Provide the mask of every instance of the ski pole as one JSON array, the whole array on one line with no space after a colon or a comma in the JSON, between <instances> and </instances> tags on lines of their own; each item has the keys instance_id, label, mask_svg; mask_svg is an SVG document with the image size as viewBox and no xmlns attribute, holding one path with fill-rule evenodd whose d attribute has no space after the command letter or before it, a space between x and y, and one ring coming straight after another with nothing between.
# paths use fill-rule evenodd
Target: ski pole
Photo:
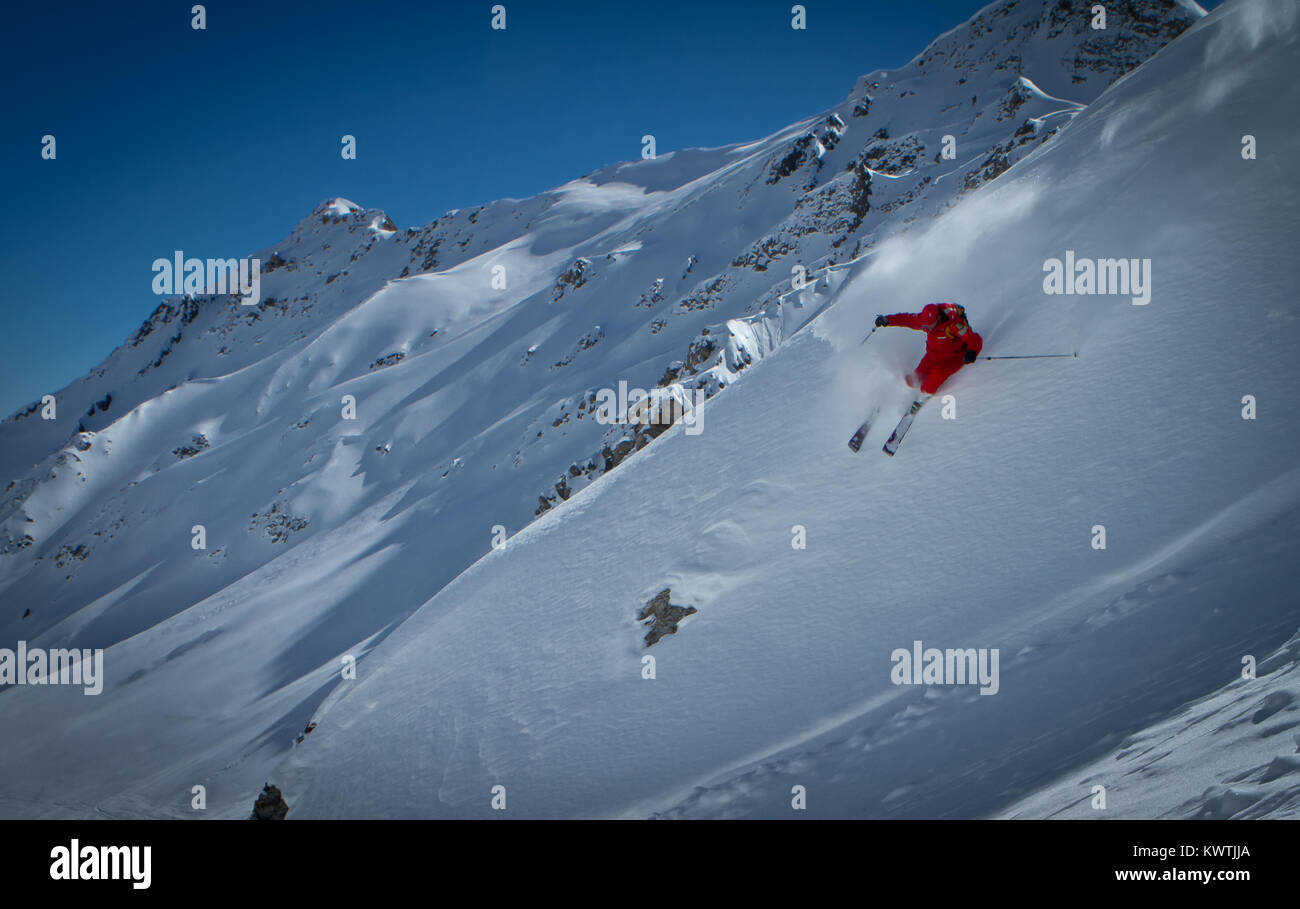
<instances>
[{"instance_id":1,"label":"ski pole","mask_svg":"<svg viewBox=\"0 0 1300 909\"><path fill-rule=\"evenodd\" d=\"M1024 359L1047 358L1077 358L1078 354L1076 353L1064 354L1030 355L1005 355L981 356L977 359L995 360L1006 359Z\"/></svg>"},{"instance_id":2,"label":"ski pole","mask_svg":"<svg viewBox=\"0 0 1300 909\"><path fill-rule=\"evenodd\" d=\"M879 326L874 326L865 338L860 342L860 346L866 343L866 342L876 331Z\"/></svg>"}]
</instances>

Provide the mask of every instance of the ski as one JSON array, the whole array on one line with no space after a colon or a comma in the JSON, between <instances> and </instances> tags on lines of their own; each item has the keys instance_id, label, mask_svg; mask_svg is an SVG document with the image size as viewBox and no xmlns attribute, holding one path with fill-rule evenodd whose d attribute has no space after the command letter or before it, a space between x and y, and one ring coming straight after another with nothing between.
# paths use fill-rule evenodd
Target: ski
<instances>
[{"instance_id":1,"label":"ski","mask_svg":"<svg viewBox=\"0 0 1300 909\"><path fill-rule=\"evenodd\" d=\"M909 409L903 416L882 449L886 454L893 456L896 452L917 414L925 402L929 399L930 395L922 395L913 402Z\"/></svg>"},{"instance_id":2,"label":"ski","mask_svg":"<svg viewBox=\"0 0 1300 909\"><path fill-rule=\"evenodd\" d=\"M860 426L851 438L848 443L849 448L855 453L859 452L862 444L870 429L872 423L878 414L880 408L876 407L867 418Z\"/></svg>"}]
</instances>

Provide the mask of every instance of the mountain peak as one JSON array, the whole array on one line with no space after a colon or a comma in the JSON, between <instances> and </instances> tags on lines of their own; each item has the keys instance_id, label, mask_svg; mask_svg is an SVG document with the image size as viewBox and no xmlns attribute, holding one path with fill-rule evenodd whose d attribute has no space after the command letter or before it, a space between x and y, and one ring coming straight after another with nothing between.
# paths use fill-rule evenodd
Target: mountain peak
<instances>
[{"instance_id":1,"label":"mountain peak","mask_svg":"<svg viewBox=\"0 0 1300 909\"><path fill-rule=\"evenodd\" d=\"M1022 75L1032 69L1034 82L1049 95L1088 103L1119 77L1127 73L1207 13L1193 0L1129 0L1106 4L1104 21L1093 14L1093 0L1002 0L987 6L964 23L935 38L924 50L900 69L875 71L859 78L849 100L898 87L906 94L906 83L939 70L951 70L956 85Z\"/></svg>"},{"instance_id":2,"label":"mountain peak","mask_svg":"<svg viewBox=\"0 0 1300 909\"><path fill-rule=\"evenodd\" d=\"M332 215L338 218L344 218L354 213L362 211L362 207L356 203L342 197L336 197L324 201L318 205L312 214L316 216L325 215Z\"/></svg>"}]
</instances>

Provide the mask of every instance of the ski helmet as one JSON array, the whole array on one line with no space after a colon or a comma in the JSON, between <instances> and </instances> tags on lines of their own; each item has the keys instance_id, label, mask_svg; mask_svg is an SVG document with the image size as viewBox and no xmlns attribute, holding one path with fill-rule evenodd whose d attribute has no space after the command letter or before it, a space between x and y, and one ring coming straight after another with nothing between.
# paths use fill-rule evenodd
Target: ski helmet
<instances>
[{"instance_id":1,"label":"ski helmet","mask_svg":"<svg viewBox=\"0 0 1300 909\"><path fill-rule=\"evenodd\" d=\"M944 325L944 332L948 337L955 338L965 334L969 328L964 308L959 304L949 302L939 303L938 325Z\"/></svg>"}]
</instances>

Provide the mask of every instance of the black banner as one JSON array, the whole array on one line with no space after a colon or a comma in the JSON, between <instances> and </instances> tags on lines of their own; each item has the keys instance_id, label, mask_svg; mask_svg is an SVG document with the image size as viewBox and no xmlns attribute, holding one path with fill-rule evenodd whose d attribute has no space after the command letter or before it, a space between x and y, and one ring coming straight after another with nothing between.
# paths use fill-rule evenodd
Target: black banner
<instances>
[{"instance_id":1,"label":"black banner","mask_svg":"<svg viewBox=\"0 0 1300 909\"><path fill-rule=\"evenodd\" d=\"M608 885L631 893L672 890L703 873L711 884L736 892L846 884L865 894L911 891L925 896L1109 891L1181 896L1194 886L1229 899L1254 885L1284 886L1295 854L1295 827L1283 822L1013 821L711 822L648 824L581 821L383 821L262 823L150 821L40 822L1 823L0 880L24 893L33 887L51 895L75 889L130 897L139 894L333 898L354 893L382 895L401 885L429 885L432 878L528 894L551 889L559 879L578 892Z\"/></svg>"}]
</instances>

